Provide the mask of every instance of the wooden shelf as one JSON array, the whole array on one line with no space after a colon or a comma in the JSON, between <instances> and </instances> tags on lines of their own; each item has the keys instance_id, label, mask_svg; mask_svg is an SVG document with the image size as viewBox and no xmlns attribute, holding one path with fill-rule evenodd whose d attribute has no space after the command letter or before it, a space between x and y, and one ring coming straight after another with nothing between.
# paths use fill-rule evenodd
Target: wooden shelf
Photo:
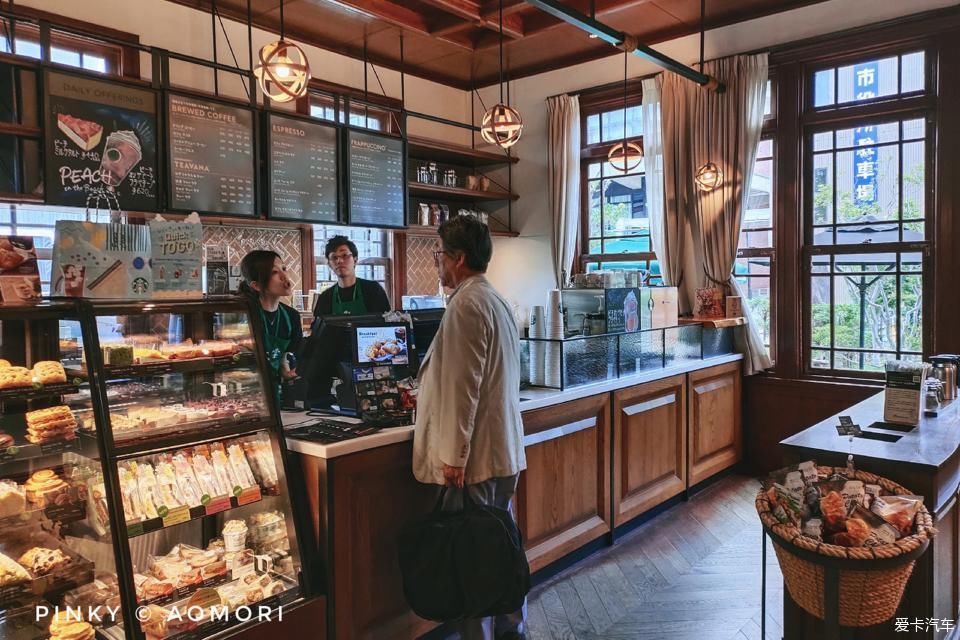
<instances>
[{"instance_id":1,"label":"wooden shelf","mask_svg":"<svg viewBox=\"0 0 960 640\"><path fill-rule=\"evenodd\" d=\"M679 321L681 325L688 324L700 324L705 327L715 329L732 327L746 325L746 317L724 318L710 318L680 317Z\"/></svg>"},{"instance_id":2,"label":"wooden shelf","mask_svg":"<svg viewBox=\"0 0 960 640\"><path fill-rule=\"evenodd\" d=\"M407 143L409 156L438 162L471 166L475 167L514 163L518 161L517 157L491 151L479 150L432 139L416 137L408 137Z\"/></svg>"},{"instance_id":3,"label":"wooden shelf","mask_svg":"<svg viewBox=\"0 0 960 640\"><path fill-rule=\"evenodd\" d=\"M405 232L409 235L418 236L422 237L427 236L432 237L437 235L437 227L433 226L409 225L406 228L398 231ZM490 231L491 236L502 237L519 237L518 232L500 229L491 228Z\"/></svg>"},{"instance_id":4,"label":"wooden shelf","mask_svg":"<svg viewBox=\"0 0 960 640\"><path fill-rule=\"evenodd\" d=\"M426 196L466 200L481 200L492 201L517 200L520 196L503 191L484 191L474 190L458 187L450 187L427 184L411 181L408 185L409 196Z\"/></svg>"}]
</instances>

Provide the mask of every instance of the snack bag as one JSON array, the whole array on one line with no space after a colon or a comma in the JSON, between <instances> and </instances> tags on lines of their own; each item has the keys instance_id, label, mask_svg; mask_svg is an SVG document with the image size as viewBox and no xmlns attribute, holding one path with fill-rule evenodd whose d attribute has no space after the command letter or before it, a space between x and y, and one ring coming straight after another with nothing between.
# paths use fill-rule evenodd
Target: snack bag
<instances>
[{"instance_id":1,"label":"snack bag","mask_svg":"<svg viewBox=\"0 0 960 640\"><path fill-rule=\"evenodd\" d=\"M802 508L800 500L796 498L795 494L778 483L774 483L774 485L767 490L767 495L774 507L772 513L781 523L788 524L800 525Z\"/></svg>"},{"instance_id":2,"label":"snack bag","mask_svg":"<svg viewBox=\"0 0 960 640\"><path fill-rule=\"evenodd\" d=\"M871 506L871 511L898 529L901 535L911 535L914 519L922 504L923 500L921 496L907 495L905 496L880 496L875 498Z\"/></svg>"},{"instance_id":3,"label":"snack bag","mask_svg":"<svg viewBox=\"0 0 960 640\"><path fill-rule=\"evenodd\" d=\"M857 506L851 517L861 520L867 524L871 530L870 534L863 544L868 547L891 544L902 537L901 533L896 527L885 521L879 516L862 506Z\"/></svg>"},{"instance_id":4,"label":"snack bag","mask_svg":"<svg viewBox=\"0 0 960 640\"><path fill-rule=\"evenodd\" d=\"M837 490L832 490L821 498L819 504L823 521L829 531L838 532L844 531L844 523L847 517L847 511L845 502L841 494Z\"/></svg>"}]
</instances>

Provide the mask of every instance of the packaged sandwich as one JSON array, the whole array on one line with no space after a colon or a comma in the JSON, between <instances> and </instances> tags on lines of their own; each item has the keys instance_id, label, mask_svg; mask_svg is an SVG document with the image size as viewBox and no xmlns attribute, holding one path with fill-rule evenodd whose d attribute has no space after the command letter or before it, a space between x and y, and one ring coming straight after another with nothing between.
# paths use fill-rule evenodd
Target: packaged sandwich
<instances>
[{"instance_id":1,"label":"packaged sandwich","mask_svg":"<svg viewBox=\"0 0 960 640\"><path fill-rule=\"evenodd\" d=\"M209 459L204 453L204 448L196 447L191 458L192 465L201 493L212 497L225 495L226 491L222 488L217 480L215 472Z\"/></svg>"},{"instance_id":2,"label":"packaged sandwich","mask_svg":"<svg viewBox=\"0 0 960 640\"><path fill-rule=\"evenodd\" d=\"M922 497L913 495L905 495L903 496L879 496L874 499L871 506L871 511L898 529L902 536L911 535L914 519L921 506L923 501Z\"/></svg>"},{"instance_id":3,"label":"packaged sandwich","mask_svg":"<svg viewBox=\"0 0 960 640\"><path fill-rule=\"evenodd\" d=\"M241 487L246 488L256 485L256 481L252 471L240 445L238 444L230 444L227 448L229 463L234 472Z\"/></svg>"},{"instance_id":4,"label":"packaged sandwich","mask_svg":"<svg viewBox=\"0 0 960 640\"><path fill-rule=\"evenodd\" d=\"M179 507L185 504L181 496L177 482L176 473L172 464L168 456L161 458L156 467L156 478L159 498L161 503L169 509Z\"/></svg>"},{"instance_id":5,"label":"packaged sandwich","mask_svg":"<svg viewBox=\"0 0 960 640\"><path fill-rule=\"evenodd\" d=\"M187 457L184 453L178 452L173 456L171 461L174 469L178 488L183 504L191 507L200 506L202 494L194 471Z\"/></svg>"},{"instance_id":6,"label":"packaged sandwich","mask_svg":"<svg viewBox=\"0 0 960 640\"><path fill-rule=\"evenodd\" d=\"M131 467L135 470L140 498L144 513L147 518L154 518L158 517L157 507L161 505L157 492L157 484L153 468L149 463L139 463L131 462Z\"/></svg>"}]
</instances>

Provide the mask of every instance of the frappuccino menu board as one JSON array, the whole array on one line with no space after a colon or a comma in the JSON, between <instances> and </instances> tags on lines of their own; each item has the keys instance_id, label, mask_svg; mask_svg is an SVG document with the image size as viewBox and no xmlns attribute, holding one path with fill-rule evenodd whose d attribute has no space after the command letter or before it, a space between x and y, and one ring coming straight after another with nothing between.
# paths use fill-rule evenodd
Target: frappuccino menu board
<instances>
[{"instance_id":1,"label":"frappuccino menu board","mask_svg":"<svg viewBox=\"0 0 960 640\"><path fill-rule=\"evenodd\" d=\"M338 220L337 195L337 128L271 114L269 118L270 151L271 157L270 211L272 217L321 222L330 222Z\"/></svg>"},{"instance_id":2,"label":"frappuccino menu board","mask_svg":"<svg viewBox=\"0 0 960 640\"><path fill-rule=\"evenodd\" d=\"M254 115L251 110L202 99L170 94L168 104L169 124L170 192L170 208L182 210L240 215L255 215Z\"/></svg>"},{"instance_id":3,"label":"frappuccino menu board","mask_svg":"<svg viewBox=\"0 0 960 640\"><path fill-rule=\"evenodd\" d=\"M349 130L347 134L347 159L349 182L349 223L354 224L400 227L404 226L405 216L404 177L404 147L401 139L375 135Z\"/></svg>"}]
</instances>

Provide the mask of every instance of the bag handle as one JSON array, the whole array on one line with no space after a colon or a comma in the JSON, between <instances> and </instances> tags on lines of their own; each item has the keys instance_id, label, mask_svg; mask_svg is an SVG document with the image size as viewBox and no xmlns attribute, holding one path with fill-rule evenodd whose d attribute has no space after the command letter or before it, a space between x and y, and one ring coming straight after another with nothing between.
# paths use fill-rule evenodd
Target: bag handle
<instances>
[{"instance_id":1,"label":"bag handle","mask_svg":"<svg viewBox=\"0 0 960 640\"><path fill-rule=\"evenodd\" d=\"M477 504L465 486L461 491L463 495L463 509L472 508L476 508ZM433 509L433 513L440 513L444 498L449 488L448 486L443 486Z\"/></svg>"}]
</instances>

